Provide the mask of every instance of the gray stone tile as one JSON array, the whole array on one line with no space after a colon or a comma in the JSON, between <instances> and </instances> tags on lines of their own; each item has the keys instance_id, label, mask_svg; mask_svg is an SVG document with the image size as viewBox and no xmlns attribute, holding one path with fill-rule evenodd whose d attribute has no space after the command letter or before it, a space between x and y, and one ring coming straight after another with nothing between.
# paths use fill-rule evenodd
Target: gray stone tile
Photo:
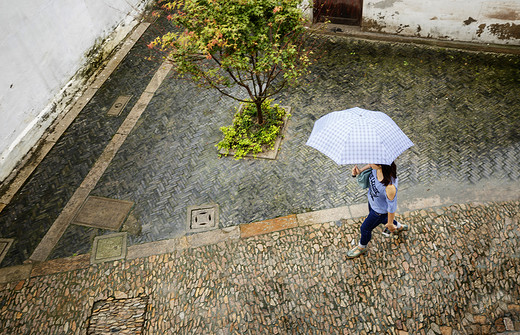
<instances>
[{"instance_id":1,"label":"gray stone tile","mask_svg":"<svg viewBox=\"0 0 520 335\"><path fill-rule=\"evenodd\" d=\"M127 251L127 233L123 232L95 237L94 242L92 247L91 258L91 263L93 264L123 259L126 257Z\"/></svg>"},{"instance_id":2,"label":"gray stone tile","mask_svg":"<svg viewBox=\"0 0 520 335\"><path fill-rule=\"evenodd\" d=\"M134 204L134 202L115 199L102 198L102 197L89 196L76 215L72 223L89 227L111 230L118 231L128 216Z\"/></svg>"}]
</instances>

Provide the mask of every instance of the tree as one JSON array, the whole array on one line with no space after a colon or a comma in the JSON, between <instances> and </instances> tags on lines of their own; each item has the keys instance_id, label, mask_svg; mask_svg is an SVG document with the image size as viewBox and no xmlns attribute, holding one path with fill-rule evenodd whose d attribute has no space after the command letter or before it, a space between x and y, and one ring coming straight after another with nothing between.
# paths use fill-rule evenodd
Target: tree
<instances>
[{"instance_id":1,"label":"tree","mask_svg":"<svg viewBox=\"0 0 520 335\"><path fill-rule=\"evenodd\" d=\"M188 75L201 86L214 88L224 95L245 103L253 103L256 107L257 124L264 124L263 103L288 85L295 84L300 76L307 72L311 51L305 48L305 40L308 35L305 18L300 7L301 0L183 0L163 3L162 8L170 13L168 17L179 29L156 38L148 47L161 50L173 62L175 71L183 75ZM232 93L228 88L237 85L247 92L248 99L241 98L241 94Z\"/></svg>"}]
</instances>

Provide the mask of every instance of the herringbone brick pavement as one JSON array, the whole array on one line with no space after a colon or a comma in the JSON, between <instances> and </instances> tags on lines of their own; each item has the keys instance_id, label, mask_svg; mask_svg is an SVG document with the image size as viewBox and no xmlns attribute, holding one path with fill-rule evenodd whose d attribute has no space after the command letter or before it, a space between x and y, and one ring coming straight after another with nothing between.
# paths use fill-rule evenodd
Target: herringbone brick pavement
<instances>
[{"instance_id":1,"label":"herringbone brick pavement","mask_svg":"<svg viewBox=\"0 0 520 335\"><path fill-rule=\"evenodd\" d=\"M185 226L186 207L214 201L220 205L222 226L227 226L311 210L335 207L364 201L364 194L350 178L350 168L337 166L325 157L304 145L315 120L326 113L355 106L384 111L391 115L416 144L398 160L402 189L411 184L430 184L441 178L471 184L490 178L518 181L519 169L515 167L515 158L519 151L518 135L519 115L518 57L464 52L409 45L370 42L339 38L325 39L324 53L303 86L283 92L277 100L294 108L293 116L277 161L251 160L237 162L229 158L217 159L214 146L221 138L217 127L230 124L234 101L218 97L214 92L201 90L187 82L172 78L164 84L150 105L140 125L125 144L94 192L98 195L120 198L132 198L136 203L136 215L143 226L143 236L132 236L132 243L175 237L186 233Z\"/></svg>"},{"instance_id":2,"label":"herringbone brick pavement","mask_svg":"<svg viewBox=\"0 0 520 335\"><path fill-rule=\"evenodd\" d=\"M189 82L170 76L159 89L145 112L92 193L101 196L134 201L136 205L133 214L142 226L142 235L130 235L130 244L176 237L186 233L186 211L188 206L212 202L220 204L220 226L228 226L313 210L337 207L365 201L364 193L350 176L350 167L340 167L305 144L315 121L328 112L358 106L363 108L383 111L391 116L416 145L397 159L401 194L417 185L434 189L438 181L472 185L489 180L515 184L520 178L517 158L520 154L520 58L516 56L467 52L393 43L367 41L341 37L320 37L322 55L302 84L279 95L276 100L294 109L277 161L218 159L215 144L222 138L218 127L230 124L236 101L218 96L215 92L199 89ZM81 135L64 136L58 148L73 147L70 158L58 150L51 153L46 164L51 171L60 171L51 160L66 161L59 179L47 185L45 172L37 172L50 200L55 193L64 192L69 196L77 186L116 125L108 125L105 117L85 117L109 106L116 96L144 86L153 66L135 58L136 65L113 76L102 92L95 97L90 107L71 129L77 129ZM22 225L36 224L31 240L36 241L48 227L66 201L65 196L36 205L19 195L12 210L4 210L1 215L14 224L17 215L24 218ZM104 231L71 226L54 251L53 258L89 251L92 238ZM14 264L23 260L30 248L17 246L17 256L11 255L2 265ZM29 196L39 185L31 180L21 193Z\"/></svg>"}]
</instances>

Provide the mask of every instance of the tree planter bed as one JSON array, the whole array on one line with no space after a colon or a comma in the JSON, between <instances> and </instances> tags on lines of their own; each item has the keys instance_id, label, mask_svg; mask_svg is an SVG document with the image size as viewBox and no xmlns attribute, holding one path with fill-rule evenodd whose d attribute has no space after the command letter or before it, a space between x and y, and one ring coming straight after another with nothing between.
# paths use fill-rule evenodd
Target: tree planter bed
<instances>
[{"instance_id":1,"label":"tree planter bed","mask_svg":"<svg viewBox=\"0 0 520 335\"><path fill-rule=\"evenodd\" d=\"M291 107L287 106L279 106L286 111L286 115L283 118L283 125L280 130L280 132L275 141L274 145L272 149L267 145L262 146L262 152L256 154L250 153L246 154L243 158L256 159L254 158L261 159L275 160L280 149L281 143L285 135L287 130L289 117L291 113ZM226 157L235 155L235 150L231 149L226 153L226 149L220 149L219 154ZM241 105L239 112L240 114L242 107Z\"/></svg>"}]
</instances>

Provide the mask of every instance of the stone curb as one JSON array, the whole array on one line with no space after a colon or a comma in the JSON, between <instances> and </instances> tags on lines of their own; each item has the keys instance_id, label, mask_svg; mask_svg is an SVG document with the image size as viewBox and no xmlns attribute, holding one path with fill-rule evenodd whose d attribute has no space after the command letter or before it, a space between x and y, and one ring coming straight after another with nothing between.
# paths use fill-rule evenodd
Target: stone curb
<instances>
[{"instance_id":1,"label":"stone curb","mask_svg":"<svg viewBox=\"0 0 520 335\"><path fill-rule=\"evenodd\" d=\"M21 281L29 278L32 270L32 264L26 264L22 265L14 266L0 269L0 284L17 281Z\"/></svg>"},{"instance_id":2,"label":"stone curb","mask_svg":"<svg viewBox=\"0 0 520 335\"><path fill-rule=\"evenodd\" d=\"M32 269L30 273L30 277L35 277L44 276L57 273L63 272L67 272L80 269L86 268L90 266L90 254L84 254L76 256L51 260L40 263L33 264Z\"/></svg>"},{"instance_id":3,"label":"stone curb","mask_svg":"<svg viewBox=\"0 0 520 335\"><path fill-rule=\"evenodd\" d=\"M358 219L364 217L368 211L366 204L357 204L355 205L347 206L299 214L294 214L273 219L244 224L176 238L135 245L128 247L125 260L130 260L171 253L182 250L216 244L227 241L243 239L310 225L316 225L341 220ZM25 280L33 277L44 276L91 267L90 254L84 254L73 257L50 260L42 262L4 268L0 268L0 284ZM403 217L422 210L432 210L437 207L428 207L400 213ZM466 203L472 205L487 205L495 203L491 201L486 203L478 202ZM515 203L519 200L510 200Z\"/></svg>"},{"instance_id":4,"label":"stone curb","mask_svg":"<svg viewBox=\"0 0 520 335\"><path fill-rule=\"evenodd\" d=\"M144 257L148 257L154 255L159 255L168 253L172 253L177 250L182 250L188 248L188 244L187 240L185 236L174 239L163 240L147 243L132 246L128 247L127 255L127 259L135 259Z\"/></svg>"},{"instance_id":5,"label":"stone curb","mask_svg":"<svg viewBox=\"0 0 520 335\"><path fill-rule=\"evenodd\" d=\"M240 225L240 238L246 238L265 234L278 231L297 227L298 225L297 215L291 215L268 220L256 222L245 224Z\"/></svg>"},{"instance_id":6,"label":"stone curb","mask_svg":"<svg viewBox=\"0 0 520 335\"><path fill-rule=\"evenodd\" d=\"M475 52L486 52L510 54L516 55L520 54L520 46L507 44L499 44L481 43L445 40L430 38L399 35L395 35L390 33L383 33L364 31L357 27L334 24L328 24L327 26L328 30L322 31L319 34L333 36L340 36L353 38L386 42L409 43L420 45L463 50ZM329 30L337 28L341 29L341 31L335 31Z\"/></svg>"},{"instance_id":7,"label":"stone curb","mask_svg":"<svg viewBox=\"0 0 520 335\"><path fill-rule=\"evenodd\" d=\"M357 205L346 206L335 208L311 212L299 214L297 216L297 220L300 226L312 225L317 224L328 222L337 221L343 219L349 219L361 217L368 213L368 206L365 204L355 204Z\"/></svg>"}]
</instances>

